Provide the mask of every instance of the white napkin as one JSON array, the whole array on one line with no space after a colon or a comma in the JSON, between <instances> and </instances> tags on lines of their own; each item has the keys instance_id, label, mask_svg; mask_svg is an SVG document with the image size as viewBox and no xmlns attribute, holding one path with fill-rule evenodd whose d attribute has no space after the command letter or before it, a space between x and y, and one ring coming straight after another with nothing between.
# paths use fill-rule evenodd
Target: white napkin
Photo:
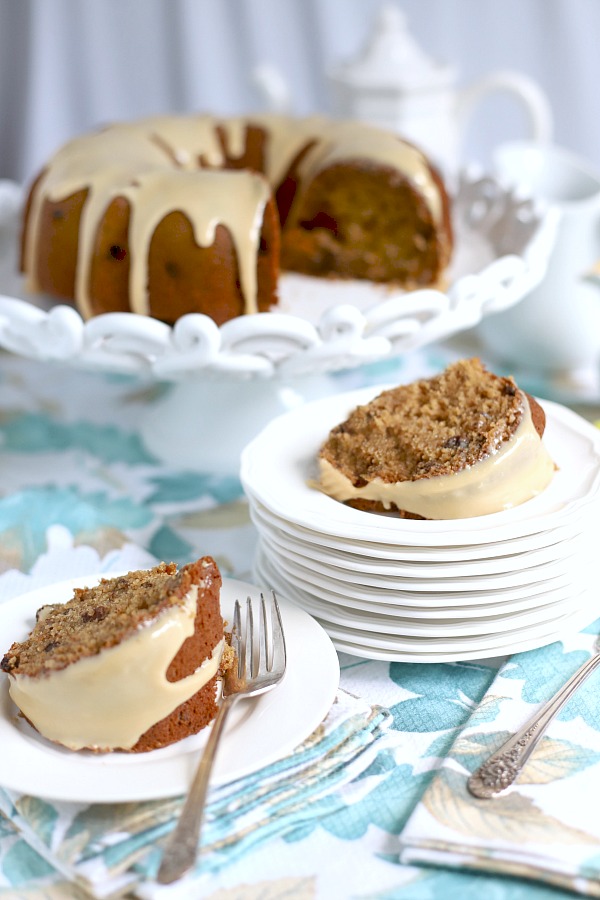
<instances>
[{"instance_id":1,"label":"white napkin","mask_svg":"<svg viewBox=\"0 0 600 900\"><path fill-rule=\"evenodd\" d=\"M97 898L107 898L128 889L145 898L163 894L187 896L191 883L240 858L244 853L274 837L290 832L324 814L319 802L328 797L327 813L335 812L352 800L352 791L345 792L345 786L368 768L381 749L397 739L391 731L392 715L340 690L324 722L289 756L239 780L210 790L203 835L201 867L176 886L165 890L151 881L160 863L161 841L172 829L182 806L182 798L147 802L99 805L47 801L0 788L0 810L30 846L67 879Z\"/></svg>"},{"instance_id":2,"label":"white napkin","mask_svg":"<svg viewBox=\"0 0 600 900\"><path fill-rule=\"evenodd\" d=\"M591 674L551 724L514 785L505 793L489 800L472 798L466 787L467 777L531 717L591 654L596 634L600 631L600 619L586 629L544 648L514 655L503 666L410 817L401 835L401 862L480 870L534 879L590 896L600 896L600 817L596 803L600 795L600 673Z\"/></svg>"}]
</instances>

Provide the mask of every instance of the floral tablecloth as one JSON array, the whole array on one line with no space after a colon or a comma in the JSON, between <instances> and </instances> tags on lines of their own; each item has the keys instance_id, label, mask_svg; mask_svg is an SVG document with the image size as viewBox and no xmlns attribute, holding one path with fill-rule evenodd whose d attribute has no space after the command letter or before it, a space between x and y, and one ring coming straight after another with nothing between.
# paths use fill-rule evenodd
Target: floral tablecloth
<instances>
[{"instance_id":1,"label":"floral tablecloth","mask_svg":"<svg viewBox=\"0 0 600 900\"><path fill-rule=\"evenodd\" d=\"M600 712L594 693L581 694L583 706L570 706L537 774L537 792L515 795L501 806L474 807L465 799L465 772L480 759L489 739L494 744L588 656L598 623L552 648L519 655L500 669L494 661L425 665L379 662L340 654L341 680L337 700L321 732L300 748L293 761L301 766L310 745L317 748L307 769L261 772L281 808L264 806L250 841L232 816L223 820L236 838L200 872L174 888L157 889L152 880L161 841L178 806L160 810L162 830L152 808L150 820L136 827L117 804L93 819L97 833L67 853L65 844L81 811L0 790L0 898L73 898L86 896L175 897L247 900L272 898L381 900L479 897L537 900L600 893L600 835L589 810L578 814L566 798L571 786L579 799L600 783ZM252 582L252 561L256 540L237 475L184 470L154 457L141 440L139 424L169 388L122 377L88 372L0 354L0 603L40 585L101 570L108 572L165 559L182 563L205 552L215 557L225 575ZM405 360L332 376L332 389L344 390L370 383L406 380L441 369L448 360L446 352L434 348ZM97 864L105 837L115 856L124 836L128 849L108 880L77 877ZM531 866L526 851L529 839L543 843L545 834L552 834L551 852ZM297 772L294 803L276 791L292 771ZM567 785L558 801L538 785ZM506 864L497 866L494 846L501 837ZM253 788L245 783L235 796L242 806ZM328 759L340 776L326 783ZM223 796L213 793L217 825ZM577 854L566 855L555 848L577 844ZM303 776L314 779L315 793L311 796ZM437 854L426 853L429 834ZM4 771L0 746L0 788Z\"/></svg>"}]
</instances>

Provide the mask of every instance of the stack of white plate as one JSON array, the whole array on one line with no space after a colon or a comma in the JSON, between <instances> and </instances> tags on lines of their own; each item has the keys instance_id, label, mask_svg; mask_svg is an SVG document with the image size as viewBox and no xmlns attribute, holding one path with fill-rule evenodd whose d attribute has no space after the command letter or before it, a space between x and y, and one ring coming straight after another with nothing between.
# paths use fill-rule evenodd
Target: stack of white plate
<instances>
[{"instance_id":1,"label":"stack of white plate","mask_svg":"<svg viewBox=\"0 0 600 900\"><path fill-rule=\"evenodd\" d=\"M513 509L477 518L430 521L402 519L396 516L358 511L332 499L316 488L318 450L332 428L345 419L351 410L375 397L385 386L377 386L309 403L272 421L244 450L240 474L260 540L254 574L257 581L277 591L316 617L339 650L370 658L415 662L437 662L491 657L546 645L592 622L600 613L594 590L593 560L597 555L596 522L600 508L600 430L559 404L543 401L547 419L544 441L557 467L552 483L537 497Z\"/></svg>"}]
</instances>

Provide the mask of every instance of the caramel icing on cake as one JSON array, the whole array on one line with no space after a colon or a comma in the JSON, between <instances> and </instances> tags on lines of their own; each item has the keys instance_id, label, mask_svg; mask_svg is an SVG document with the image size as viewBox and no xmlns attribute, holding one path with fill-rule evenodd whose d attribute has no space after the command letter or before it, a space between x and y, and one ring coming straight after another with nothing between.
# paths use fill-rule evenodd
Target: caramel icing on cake
<instances>
[{"instance_id":1,"label":"caramel icing on cake","mask_svg":"<svg viewBox=\"0 0 600 900\"><path fill-rule=\"evenodd\" d=\"M485 515L520 505L546 488L556 469L542 440L546 421L544 410L534 398L519 389L513 378L494 374L477 358L457 360L437 375L384 390L372 400L351 410L345 420L333 427L319 451L320 488L335 499L371 513L391 510L406 518L452 519Z\"/></svg>"},{"instance_id":2,"label":"caramel icing on cake","mask_svg":"<svg viewBox=\"0 0 600 900\"><path fill-rule=\"evenodd\" d=\"M36 729L47 738L74 750L89 748L99 750L130 749L148 729L194 695L216 675L224 646L223 639L214 648L212 654L194 673L177 681L168 681L166 675L168 667L186 639L193 635L198 589L196 585L184 596L182 604L165 609L152 621L144 624L125 640L94 655L83 657L67 667L46 673L41 677L18 674L11 677L9 691L13 700Z\"/></svg>"},{"instance_id":3,"label":"caramel icing on cake","mask_svg":"<svg viewBox=\"0 0 600 900\"><path fill-rule=\"evenodd\" d=\"M256 260L264 205L298 157L298 177L305 182L335 163L360 160L396 170L413 183L429 209L434 221L440 223L443 213L441 196L425 155L396 135L354 122L333 122L319 116L302 119L274 116L220 119L210 116L152 117L129 123L119 123L70 141L52 157L32 192L23 249L23 266L32 292L40 289L36 276L38 236L45 201L62 202L84 190L87 194L80 219L76 269L75 298L84 318L92 314L89 283L98 225L113 199L126 197L132 210L131 267L129 273L130 308L133 312L149 313L148 264L150 242L156 225L174 210L182 211L191 222L197 245L210 246L218 223L228 228L236 248L246 314L257 312ZM247 130L252 124L265 129L269 137L265 144L265 177L247 170L218 172L244 153Z\"/></svg>"},{"instance_id":4,"label":"caramel icing on cake","mask_svg":"<svg viewBox=\"0 0 600 900\"><path fill-rule=\"evenodd\" d=\"M527 401L524 397L523 417L514 434L495 452L459 472L409 481L387 482L377 477L360 488L322 456L319 460L321 490L340 502L362 499L380 502L386 510L396 507L429 519L449 519L479 516L511 508L520 504L540 493L550 482L554 473L554 465L534 426Z\"/></svg>"}]
</instances>

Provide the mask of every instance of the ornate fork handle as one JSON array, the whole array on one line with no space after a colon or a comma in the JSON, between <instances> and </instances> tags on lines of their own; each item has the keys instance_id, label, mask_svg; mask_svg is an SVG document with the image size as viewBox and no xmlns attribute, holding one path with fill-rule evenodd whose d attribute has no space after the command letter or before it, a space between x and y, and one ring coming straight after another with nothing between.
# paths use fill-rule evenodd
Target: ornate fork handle
<instances>
[{"instance_id":1,"label":"ornate fork handle","mask_svg":"<svg viewBox=\"0 0 600 900\"><path fill-rule=\"evenodd\" d=\"M480 766L469 778L467 784L468 790L473 796L484 799L491 798L501 793L514 783L551 721L567 702L582 683L600 664L600 653L596 653L579 668L556 694L512 737L507 741Z\"/></svg>"},{"instance_id":2,"label":"ornate fork handle","mask_svg":"<svg viewBox=\"0 0 600 900\"><path fill-rule=\"evenodd\" d=\"M208 787L217 749L228 714L239 695L232 694L223 699L211 728L207 743L188 793L187 799L170 840L170 852L164 855L157 875L157 882L168 885L194 864L198 851L198 841L203 823Z\"/></svg>"},{"instance_id":3,"label":"ornate fork handle","mask_svg":"<svg viewBox=\"0 0 600 900\"><path fill-rule=\"evenodd\" d=\"M222 678L221 702L198 767L176 826L166 845L156 877L158 884L171 884L193 867L197 858L210 776L219 740L222 734L227 715L237 699L255 697L274 688L281 682L286 670L286 647L280 610L275 593L272 591L271 615L269 628L266 600L261 592L258 628L254 629L254 619L251 596L247 596L245 616L243 622L239 600L235 600L231 638L231 645L235 651L236 663L224 672Z\"/></svg>"}]
</instances>

